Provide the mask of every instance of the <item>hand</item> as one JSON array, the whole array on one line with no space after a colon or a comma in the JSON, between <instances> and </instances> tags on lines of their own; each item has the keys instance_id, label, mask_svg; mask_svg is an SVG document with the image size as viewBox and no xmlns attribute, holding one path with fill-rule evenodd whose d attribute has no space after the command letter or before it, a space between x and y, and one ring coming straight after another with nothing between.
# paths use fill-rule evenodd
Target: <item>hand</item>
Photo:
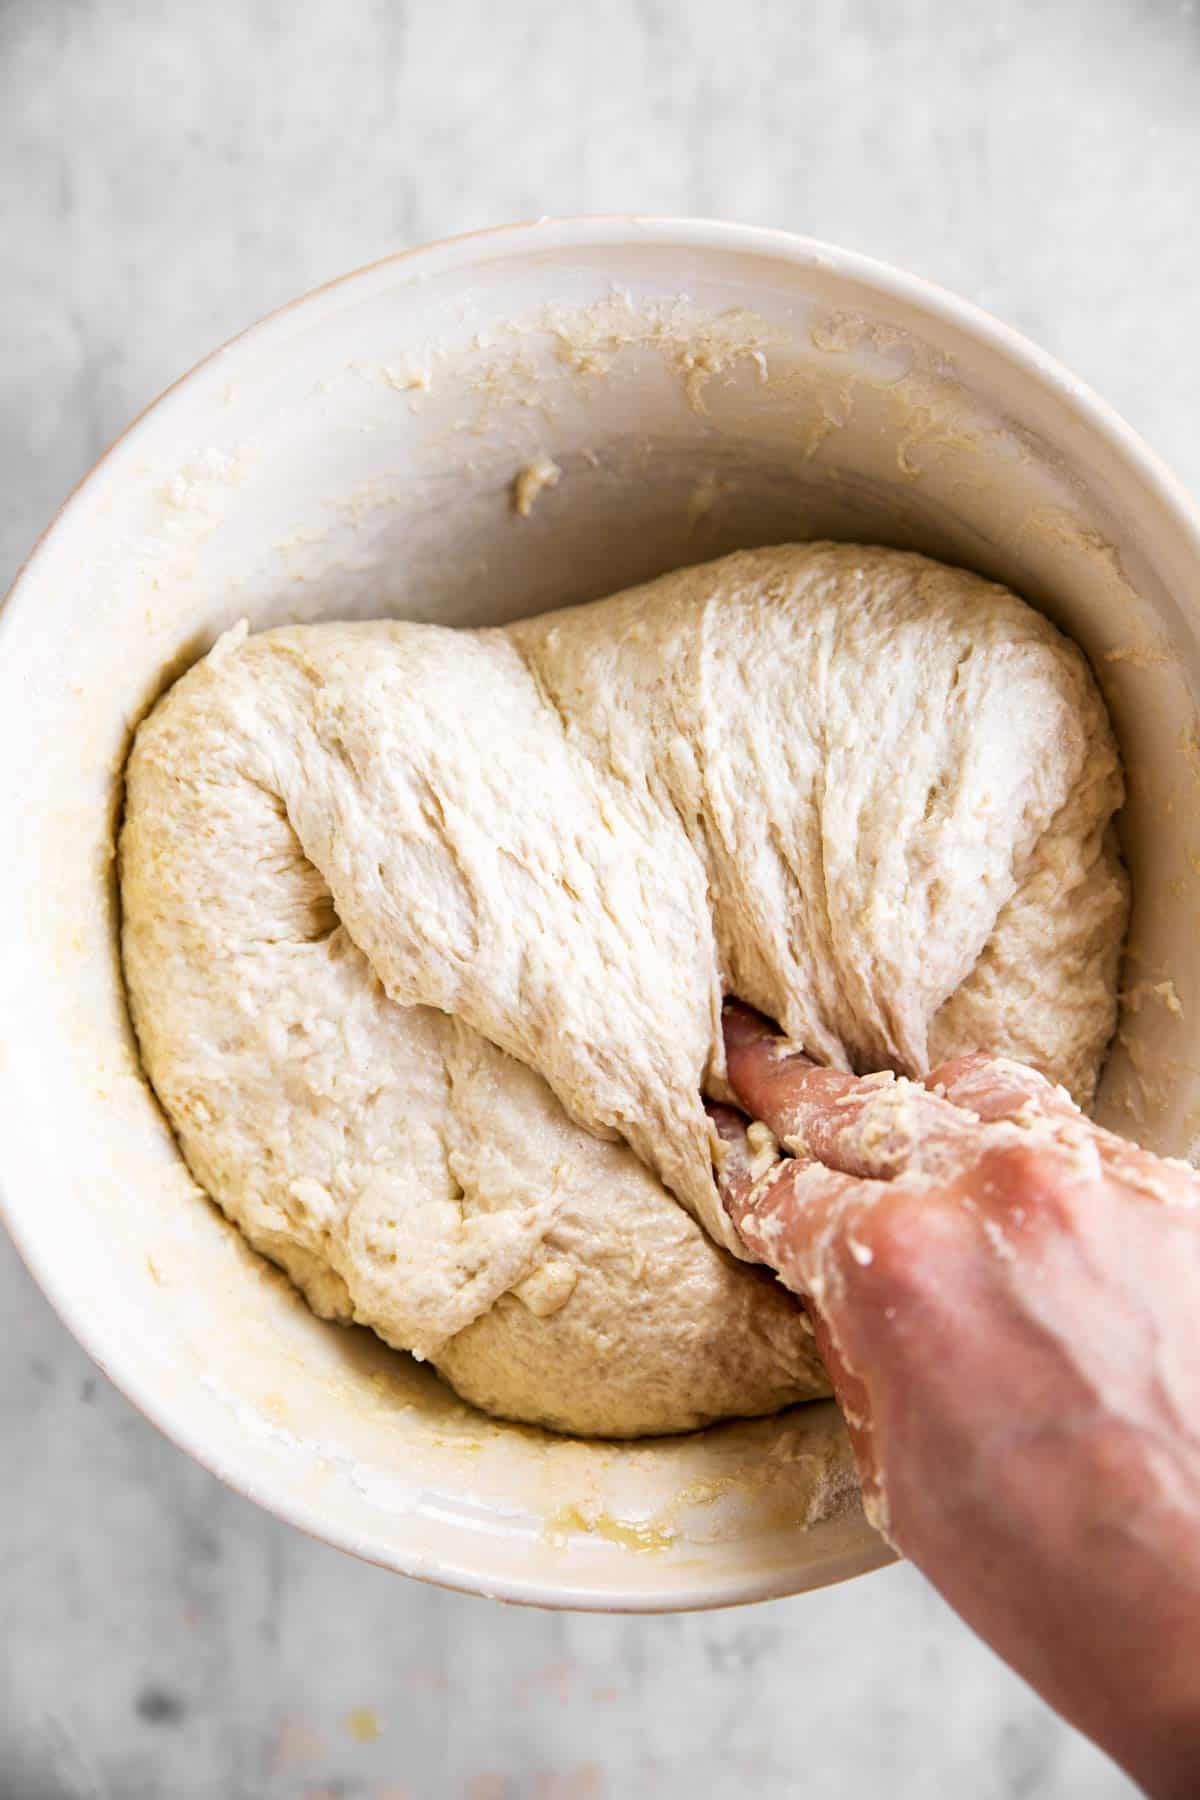
<instances>
[{"instance_id":1,"label":"hand","mask_svg":"<svg viewBox=\"0 0 1200 1800\"><path fill-rule=\"evenodd\" d=\"M723 1199L745 1244L806 1302L853 1441L872 1518L985 1640L1053 1704L1162 1800L1200 1794L1200 1177L1184 1164L1158 1158L1089 1123L1062 1090L1015 1062L965 1056L933 1072L923 1085L885 1074L858 1078L815 1066L750 1009L731 1003L724 1018L730 1084L742 1104L791 1154L785 1158L731 1107L710 1108L725 1148L720 1175Z\"/></svg>"}]
</instances>

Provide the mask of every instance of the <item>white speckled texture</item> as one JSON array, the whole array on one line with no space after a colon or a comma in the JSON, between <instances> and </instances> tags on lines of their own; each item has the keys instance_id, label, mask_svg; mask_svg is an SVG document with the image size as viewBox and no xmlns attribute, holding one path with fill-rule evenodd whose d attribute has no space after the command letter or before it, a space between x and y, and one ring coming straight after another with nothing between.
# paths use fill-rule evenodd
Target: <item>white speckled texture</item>
<instances>
[{"instance_id":1,"label":"white speckled texture","mask_svg":"<svg viewBox=\"0 0 1200 1800\"><path fill-rule=\"evenodd\" d=\"M808 231L938 278L1023 329L1101 390L1194 487L1200 485L1200 351L1194 324L1200 244L1187 228L1200 178L1200 10L1189 0L1000 0L987 10L934 1L831 0L813 9L752 0L730 12L714 0L610 0L602 32L584 7L457 0L148 7L126 0L12 0L0 10L0 194L7 223L0 308L0 580L6 580L59 499L133 413L205 350L273 305L384 251L458 230L546 212L635 210L710 214ZM910 1569L742 1613L643 1620L522 1614L401 1581L306 1541L215 1482L132 1413L59 1326L0 1241L0 1308L9 1325L1 1367L0 1794L22 1800L442 1800L583 1800L583 1796L820 1795L1104 1800L1133 1790L972 1641Z\"/></svg>"}]
</instances>

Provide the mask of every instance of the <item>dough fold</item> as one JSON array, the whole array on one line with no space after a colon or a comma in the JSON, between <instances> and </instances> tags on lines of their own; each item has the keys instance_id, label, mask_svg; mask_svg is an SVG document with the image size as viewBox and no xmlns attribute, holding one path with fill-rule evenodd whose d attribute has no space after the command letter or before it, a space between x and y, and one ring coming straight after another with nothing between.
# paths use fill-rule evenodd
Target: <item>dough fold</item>
<instances>
[{"instance_id":1,"label":"dough fold","mask_svg":"<svg viewBox=\"0 0 1200 1800\"><path fill-rule=\"evenodd\" d=\"M827 1391L803 1313L769 1275L747 1263L718 1202L703 1092L723 1093L720 997L732 991L767 1013L824 1063L918 1074L954 1051L979 1047L1032 1062L1088 1104L1111 1031L1128 896L1110 825L1123 791L1112 731L1084 658L1048 622L1003 588L906 552L819 544L742 553L597 603L486 632L382 621L232 633L170 690L140 727L129 762L120 855L125 976L145 1067L193 1173L258 1249L282 1265L321 1315L370 1325L389 1343L430 1359L464 1396L495 1413L577 1432L631 1437L762 1412Z\"/></svg>"}]
</instances>

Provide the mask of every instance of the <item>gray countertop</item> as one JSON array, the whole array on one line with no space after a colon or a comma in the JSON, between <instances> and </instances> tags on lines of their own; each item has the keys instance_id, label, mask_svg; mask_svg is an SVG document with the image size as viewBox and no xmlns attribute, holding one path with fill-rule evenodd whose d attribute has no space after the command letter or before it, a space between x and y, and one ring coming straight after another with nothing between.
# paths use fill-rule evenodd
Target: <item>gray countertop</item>
<instances>
[{"instance_id":1,"label":"gray countertop","mask_svg":"<svg viewBox=\"0 0 1200 1800\"><path fill-rule=\"evenodd\" d=\"M209 0L9 0L0 9L0 195L5 223L0 311L0 582L7 579L59 500L130 417L198 356L264 311L342 271L402 245L528 215L626 210L708 214L803 230L894 261L965 293L1037 339L1108 397L1194 488L1200 487L1200 11L1193 0L740 0L607 0L603 6L474 0ZM0 1381L0 1608L0 1800L427 1800L582 1800L596 1796L955 1796L1101 1800L1133 1791L976 1642L911 1570L899 1567L833 1591L732 1613L635 1621L511 1611L399 1580L308 1541L232 1494L160 1438L105 1382L56 1322L4 1240L0 1245L0 1311L8 1323Z\"/></svg>"}]
</instances>

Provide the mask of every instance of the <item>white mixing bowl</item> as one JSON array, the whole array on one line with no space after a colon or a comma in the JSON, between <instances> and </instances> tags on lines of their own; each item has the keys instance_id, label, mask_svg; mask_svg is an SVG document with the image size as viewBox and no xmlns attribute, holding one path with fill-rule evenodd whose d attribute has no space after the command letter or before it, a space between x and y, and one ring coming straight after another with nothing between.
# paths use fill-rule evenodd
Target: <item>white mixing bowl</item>
<instances>
[{"instance_id":1,"label":"white mixing bowl","mask_svg":"<svg viewBox=\"0 0 1200 1800\"><path fill-rule=\"evenodd\" d=\"M912 546L999 577L1045 609L1087 650L1112 705L1131 777L1124 836L1136 900L1122 1029L1101 1090L1100 1116L1157 1147L1186 1155L1200 1135L1200 729L1195 704L1200 527L1186 495L1112 413L1028 344L960 301L862 258L781 234L701 222L616 219L540 223L435 246L357 272L271 316L194 370L138 420L68 502L19 577L0 624L0 734L8 779L0 796L0 837L14 858L0 896L5 1034L0 1072L0 1160L7 1220L25 1259L70 1328L130 1398L173 1438L237 1488L321 1538L395 1569L479 1592L550 1605L639 1609L697 1607L766 1597L844 1578L888 1560L854 1502L845 1443L830 1405L634 1447L581 1443L485 1421L371 1335L322 1325L196 1191L138 1069L116 962L113 838L130 729L163 687L229 625L385 614L476 625L588 598L738 546L825 536ZM513 507L513 477L544 455L562 472L522 517Z\"/></svg>"}]
</instances>

